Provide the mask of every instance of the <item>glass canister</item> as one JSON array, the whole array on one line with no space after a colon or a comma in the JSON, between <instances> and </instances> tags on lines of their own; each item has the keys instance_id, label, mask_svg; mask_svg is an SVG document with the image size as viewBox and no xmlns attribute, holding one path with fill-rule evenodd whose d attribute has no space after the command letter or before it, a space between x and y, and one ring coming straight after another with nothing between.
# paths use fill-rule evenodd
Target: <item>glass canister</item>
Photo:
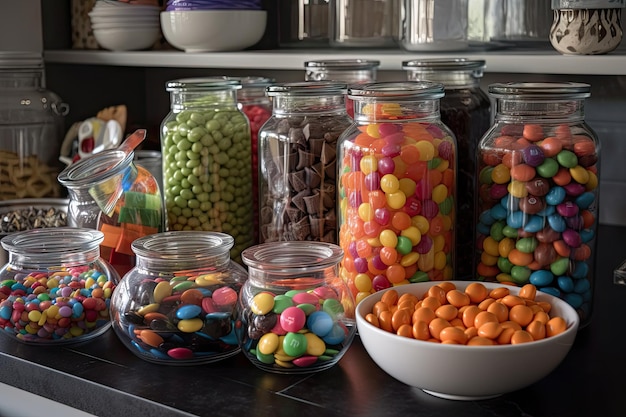
<instances>
[{"instance_id":1,"label":"glass canister","mask_svg":"<svg viewBox=\"0 0 626 417\"><path fill-rule=\"evenodd\" d=\"M51 198L60 197L62 193L61 187L56 179L62 168L58 158L64 133L64 117L70 108L54 93L45 88L44 69L43 59L40 53L12 51L0 51L0 200L9 200L29 198Z\"/></svg>"},{"instance_id":2,"label":"glass canister","mask_svg":"<svg viewBox=\"0 0 626 417\"><path fill-rule=\"evenodd\" d=\"M600 143L594 132L585 122L584 105L590 94L590 85L581 83L557 82L522 83L497 83L489 86L489 93L496 102L494 124L481 140L478 150L477 184L477 257L476 278L480 280L498 281L520 285L532 283L540 290L564 299L579 312L582 327L588 324L592 313L595 253L598 210L598 191L600 156Z\"/></svg>"},{"instance_id":3,"label":"glass canister","mask_svg":"<svg viewBox=\"0 0 626 417\"><path fill-rule=\"evenodd\" d=\"M336 149L338 136L352 123L346 111L345 100L346 84L329 81L305 81L292 83L277 84L267 88L267 95L273 99L273 115L262 128L259 135L259 165L260 242L289 241L320 241L337 243L336 193L337 169Z\"/></svg>"},{"instance_id":4,"label":"glass canister","mask_svg":"<svg viewBox=\"0 0 626 417\"><path fill-rule=\"evenodd\" d=\"M168 365L194 365L219 361L241 352L235 332L235 310L240 289L247 278L247 273L243 267L230 259L229 252L235 243L233 237L224 233L200 231L169 231L139 238L133 242L132 247L137 257L136 266L124 276L111 297L111 314L115 333L129 350L137 356L149 362Z\"/></svg>"},{"instance_id":5,"label":"glass canister","mask_svg":"<svg viewBox=\"0 0 626 417\"><path fill-rule=\"evenodd\" d=\"M405 61L402 65L407 74L407 79L413 81L430 81L444 84L445 95L440 100L440 112L442 122L451 129L457 139L458 155L457 185L456 196L457 205L456 264L456 279L471 279L474 275L473 255L474 251L474 208L476 161L476 153L479 141L491 125L491 106L489 96L479 87L485 66L485 60L454 59L442 58Z\"/></svg>"},{"instance_id":6,"label":"glass canister","mask_svg":"<svg viewBox=\"0 0 626 417\"><path fill-rule=\"evenodd\" d=\"M266 243L254 246L245 250L242 255L244 262L248 267L249 276L239 295L237 333L242 351L253 364L263 370L276 373L309 373L325 370L336 364L350 347L356 332L354 313L355 306L354 299L348 287L338 274L338 265L343 255L341 248L334 244L323 242L290 241Z\"/></svg>"},{"instance_id":7,"label":"glass canister","mask_svg":"<svg viewBox=\"0 0 626 417\"><path fill-rule=\"evenodd\" d=\"M392 47L396 45L394 36L398 28L398 7L396 7L396 0L329 0L329 31L330 47L364 47L369 48Z\"/></svg>"},{"instance_id":8,"label":"glass canister","mask_svg":"<svg viewBox=\"0 0 626 417\"><path fill-rule=\"evenodd\" d=\"M329 46L329 0L278 0L279 22L278 29L279 47L325 47Z\"/></svg>"},{"instance_id":9,"label":"glass canister","mask_svg":"<svg viewBox=\"0 0 626 417\"><path fill-rule=\"evenodd\" d=\"M31 344L50 345L77 343L93 339L107 331L111 325L109 308L112 293L119 281L119 275L100 255L99 245L105 239L102 232L86 228L59 227L55 228L33 229L14 233L1 239L2 247L9 252L9 262L0 269L0 326L1 332L15 340Z\"/></svg>"},{"instance_id":10,"label":"glass canister","mask_svg":"<svg viewBox=\"0 0 626 417\"><path fill-rule=\"evenodd\" d=\"M339 176L338 180L339 242L345 254L340 266L340 274L352 290L357 302L373 292L395 285L411 282L453 279L454 273L457 150L455 134L441 121L439 110L440 100L444 95L444 85L429 81L405 81L372 83L350 88L348 94L355 102L354 124L340 136L338 146Z\"/></svg>"},{"instance_id":11,"label":"glass canister","mask_svg":"<svg viewBox=\"0 0 626 417\"><path fill-rule=\"evenodd\" d=\"M167 230L200 230L226 233L234 237L234 245L231 251L231 259L241 263L240 252L253 244L254 236L251 155L251 134L249 121L238 105L237 92L241 87L241 82L227 77L209 78L193 78L173 80L166 83L166 89L170 94L171 110L161 123L161 138L163 165L164 194L167 216Z\"/></svg>"},{"instance_id":12,"label":"glass canister","mask_svg":"<svg viewBox=\"0 0 626 417\"><path fill-rule=\"evenodd\" d=\"M108 261L115 269L121 277L135 265L135 257L131 248L131 242L140 237L164 231L164 211L162 195L157 180L147 169L135 163L133 150L145 137L145 130L137 130L119 148L107 149L66 167L59 175L58 180L69 191L68 226L90 228L102 231L105 235L100 248L102 257Z\"/></svg>"}]
</instances>

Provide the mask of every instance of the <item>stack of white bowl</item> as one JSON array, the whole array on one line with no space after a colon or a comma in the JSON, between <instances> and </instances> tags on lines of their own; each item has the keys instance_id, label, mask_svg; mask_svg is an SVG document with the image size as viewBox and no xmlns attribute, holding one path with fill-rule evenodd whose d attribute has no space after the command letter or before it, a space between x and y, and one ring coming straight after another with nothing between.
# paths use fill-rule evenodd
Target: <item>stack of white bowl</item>
<instances>
[{"instance_id":1,"label":"stack of white bowl","mask_svg":"<svg viewBox=\"0 0 626 417\"><path fill-rule=\"evenodd\" d=\"M142 50L151 48L161 37L161 31L159 14L162 9L157 5L132 3L114 0L97 0L93 8L89 13L92 28L95 39L102 48L115 51L121 51Z\"/></svg>"}]
</instances>

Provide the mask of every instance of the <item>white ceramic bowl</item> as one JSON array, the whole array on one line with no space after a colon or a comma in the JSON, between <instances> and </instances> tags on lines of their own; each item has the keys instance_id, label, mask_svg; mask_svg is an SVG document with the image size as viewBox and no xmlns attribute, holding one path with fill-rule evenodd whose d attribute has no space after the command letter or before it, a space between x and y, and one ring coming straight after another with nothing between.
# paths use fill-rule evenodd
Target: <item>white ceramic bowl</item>
<instances>
[{"instance_id":1,"label":"white ceramic bowl","mask_svg":"<svg viewBox=\"0 0 626 417\"><path fill-rule=\"evenodd\" d=\"M542 379L555 369L567 355L575 339L580 319L574 309L561 299L538 291L535 299L547 301L552 305L551 317L557 315L563 317L569 325L565 332L539 340L515 345L477 346L442 344L403 337L381 329L366 321L365 317L386 292L394 289L400 294L409 292L421 298L428 288L440 282L433 281L394 287L369 295L357 304L356 315L357 329L365 349L376 364L395 379L439 397L460 400L473 400L491 398L526 387ZM451 281L459 289L465 289L472 281ZM482 283L488 288L503 287L501 283ZM519 287L508 287L511 294L519 294Z\"/></svg>"},{"instance_id":2,"label":"white ceramic bowl","mask_svg":"<svg viewBox=\"0 0 626 417\"><path fill-rule=\"evenodd\" d=\"M93 30L102 29L155 29L160 32L160 24L152 22L128 23L124 23L112 22L108 23L104 22L102 23L92 23L91 26Z\"/></svg>"},{"instance_id":3,"label":"white ceramic bowl","mask_svg":"<svg viewBox=\"0 0 626 417\"><path fill-rule=\"evenodd\" d=\"M99 29L93 29L94 36L97 42L102 48L114 51L127 51L142 50L150 48L159 39L161 32L158 26L143 28L121 28Z\"/></svg>"},{"instance_id":4,"label":"white ceramic bowl","mask_svg":"<svg viewBox=\"0 0 626 417\"><path fill-rule=\"evenodd\" d=\"M164 37L173 47L189 52L236 51L245 49L260 41L265 31L267 16L267 12L263 10L192 10L188 11L167 11L161 12L161 25Z\"/></svg>"}]
</instances>

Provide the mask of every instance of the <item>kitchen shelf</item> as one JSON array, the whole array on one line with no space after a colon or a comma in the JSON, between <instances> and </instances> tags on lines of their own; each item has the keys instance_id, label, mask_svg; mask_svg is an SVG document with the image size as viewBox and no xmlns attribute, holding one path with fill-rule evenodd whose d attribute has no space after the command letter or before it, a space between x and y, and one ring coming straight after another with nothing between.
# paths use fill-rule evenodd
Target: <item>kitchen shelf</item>
<instances>
[{"instance_id":1,"label":"kitchen shelf","mask_svg":"<svg viewBox=\"0 0 626 417\"><path fill-rule=\"evenodd\" d=\"M283 70L303 70L304 61L330 59L348 59L359 58L376 59L381 62L379 71L400 70L403 61L420 58L460 58L481 59L486 61L486 72L495 73L561 74L594 75L626 75L626 50L619 50L606 55L583 56L579 55L562 55L552 49L544 48L535 49L511 48L490 50L484 49L476 51L470 50L461 52L415 53L392 49L383 50L353 49L299 49L253 50L233 52L189 53L176 50L126 51L121 52L98 50L45 50L44 55L45 62L53 64L75 64L109 66L185 68L221 68Z\"/></svg>"}]
</instances>

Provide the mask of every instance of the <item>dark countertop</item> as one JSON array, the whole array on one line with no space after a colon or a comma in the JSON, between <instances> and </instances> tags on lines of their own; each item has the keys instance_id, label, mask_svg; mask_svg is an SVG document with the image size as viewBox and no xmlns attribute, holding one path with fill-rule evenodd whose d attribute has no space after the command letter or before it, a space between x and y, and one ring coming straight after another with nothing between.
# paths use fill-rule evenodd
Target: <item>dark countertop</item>
<instances>
[{"instance_id":1,"label":"dark countertop","mask_svg":"<svg viewBox=\"0 0 626 417\"><path fill-rule=\"evenodd\" d=\"M626 257L626 227L601 226L598 231L599 241L596 263L596 280L593 318L590 324L580 331L569 355L550 375L530 387L489 400L473 401L452 401L434 397L391 378L370 359L357 336L349 350L336 366L320 373L307 375L284 375L267 373L256 368L241 354L216 364L188 367L175 367L152 364L138 358L123 346L111 330L96 340L72 347L43 347L18 344L4 337L0 338L0 381L99 416L273 416L396 416L405 415L426 417L451 416L534 416L598 416L609 417L626 415L626 328L622 321L626 316L626 286L613 285L613 271Z\"/></svg>"}]
</instances>

